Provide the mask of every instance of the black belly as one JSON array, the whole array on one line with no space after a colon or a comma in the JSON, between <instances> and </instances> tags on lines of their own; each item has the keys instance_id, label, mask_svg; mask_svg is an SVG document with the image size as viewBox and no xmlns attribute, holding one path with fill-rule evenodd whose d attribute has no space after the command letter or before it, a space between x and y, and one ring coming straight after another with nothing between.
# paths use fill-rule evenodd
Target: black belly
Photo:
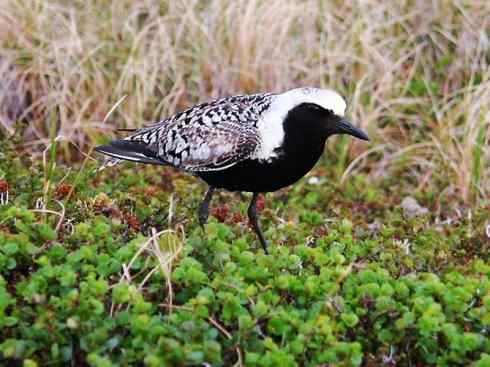
<instances>
[{"instance_id":1,"label":"black belly","mask_svg":"<svg viewBox=\"0 0 490 367\"><path fill-rule=\"evenodd\" d=\"M309 148L305 151L297 152L293 156L289 154L283 155L270 162L261 162L257 160L245 160L225 170L217 171L199 172L197 175L210 185L218 188L222 188L232 191L261 192L272 192L295 183L311 170L322 154L324 144L314 149Z\"/></svg>"}]
</instances>

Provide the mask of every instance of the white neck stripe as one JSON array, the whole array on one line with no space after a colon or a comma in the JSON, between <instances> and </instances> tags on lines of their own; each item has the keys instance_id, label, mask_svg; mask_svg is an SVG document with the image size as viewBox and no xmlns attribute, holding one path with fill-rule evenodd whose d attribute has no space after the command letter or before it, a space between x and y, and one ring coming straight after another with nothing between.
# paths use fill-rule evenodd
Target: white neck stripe
<instances>
[{"instance_id":1,"label":"white neck stripe","mask_svg":"<svg viewBox=\"0 0 490 367\"><path fill-rule=\"evenodd\" d=\"M289 111L300 104L305 103L313 103L331 111L338 116L344 116L346 105L345 101L339 94L332 90L311 88L297 88L272 96L271 106L263 114L258 123L258 127L261 138L261 143L258 149L252 157L260 160L269 160L277 156L275 149L281 146L284 139L284 134L283 123Z\"/></svg>"}]
</instances>

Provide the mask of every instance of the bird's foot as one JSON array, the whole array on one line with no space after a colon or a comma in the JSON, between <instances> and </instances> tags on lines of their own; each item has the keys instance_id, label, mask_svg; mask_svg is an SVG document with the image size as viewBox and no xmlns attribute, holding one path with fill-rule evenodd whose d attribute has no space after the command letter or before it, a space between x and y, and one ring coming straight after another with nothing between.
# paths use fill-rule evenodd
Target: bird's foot
<instances>
[{"instance_id":1,"label":"bird's foot","mask_svg":"<svg viewBox=\"0 0 490 367\"><path fill-rule=\"evenodd\" d=\"M253 193L253 196L250 205L248 209L248 215L250 223L258 237L266 255L269 255L267 243L258 223L257 206L257 202L259 195L259 193Z\"/></svg>"},{"instance_id":2,"label":"bird's foot","mask_svg":"<svg viewBox=\"0 0 490 367\"><path fill-rule=\"evenodd\" d=\"M212 197L215 190L215 188L213 187L209 187L206 193L203 201L200 207L199 206L198 217L199 223L201 227L203 230L209 216L209 208Z\"/></svg>"},{"instance_id":3,"label":"bird's foot","mask_svg":"<svg viewBox=\"0 0 490 367\"><path fill-rule=\"evenodd\" d=\"M246 198L242 191L236 191L235 194L239 200L244 201Z\"/></svg>"}]
</instances>

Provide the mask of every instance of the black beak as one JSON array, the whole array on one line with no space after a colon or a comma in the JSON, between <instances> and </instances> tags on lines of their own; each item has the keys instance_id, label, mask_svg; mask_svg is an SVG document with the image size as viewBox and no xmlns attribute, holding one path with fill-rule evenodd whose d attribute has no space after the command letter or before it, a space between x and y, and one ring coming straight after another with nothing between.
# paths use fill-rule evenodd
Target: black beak
<instances>
[{"instance_id":1,"label":"black beak","mask_svg":"<svg viewBox=\"0 0 490 367\"><path fill-rule=\"evenodd\" d=\"M344 118L342 118L337 124L337 133L342 134L348 134L363 140L369 141L370 140L367 134L359 128L354 126L353 126L351 122Z\"/></svg>"}]
</instances>

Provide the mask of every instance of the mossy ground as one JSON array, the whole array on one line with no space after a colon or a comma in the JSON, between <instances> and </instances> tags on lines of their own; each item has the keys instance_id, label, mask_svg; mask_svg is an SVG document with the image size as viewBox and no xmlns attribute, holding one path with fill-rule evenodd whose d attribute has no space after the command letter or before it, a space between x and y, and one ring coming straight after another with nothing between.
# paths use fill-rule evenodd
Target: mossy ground
<instances>
[{"instance_id":1,"label":"mossy ground","mask_svg":"<svg viewBox=\"0 0 490 367\"><path fill-rule=\"evenodd\" d=\"M488 36L489 0L455 1L287 1L283 0L131 1L6 0L0 12L0 332L0 365L13 366L180 366L184 365L217 366L490 366L490 242L490 41ZM98 163L90 159L92 147L118 135L117 128L137 128L169 116L193 104L232 94L285 90L300 86L330 87L347 97L348 116L371 136L371 143L335 138L329 141L325 156L309 175L292 187L267 195L261 206L260 221L270 244L270 256L265 256L245 218L249 195L244 202L237 194L223 192L213 200L213 213L204 232L198 225L196 213L206 186L195 178L169 168L126 164L97 173ZM402 209L406 197L412 198L412 210Z\"/></svg>"},{"instance_id":2,"label":"mossy ground","mask_svg":"<svg viewBox=\"0 0 490 367\"><path fill-rule=\"evenodd\" d=\"M9 192L9 203L0 206L0 362L11 365L161 365L237 365L282 366L307 365L369 366L384 365L490 365L490 276L488 227L489 207L455 207L453 202L437 202L436 186L417 191L416 198L430 213L407 220L399 204L410 191L403 177L389 177L374 187L360 172L340 186L332 153L322 160L310 175L292 187L266 196L260 216L263 228L270 243L270 256L265 256L247 222L245 215L249 197L243 202L237 194L222 192L213 202L213 213L204 233L198 225L196 211L206 186L195 178L169 168L125 164L97 173L95 162L71 167L40 162L16 153L14 144L3 147L0 171L3 190Z\"/></svg>"}]
</instances>

